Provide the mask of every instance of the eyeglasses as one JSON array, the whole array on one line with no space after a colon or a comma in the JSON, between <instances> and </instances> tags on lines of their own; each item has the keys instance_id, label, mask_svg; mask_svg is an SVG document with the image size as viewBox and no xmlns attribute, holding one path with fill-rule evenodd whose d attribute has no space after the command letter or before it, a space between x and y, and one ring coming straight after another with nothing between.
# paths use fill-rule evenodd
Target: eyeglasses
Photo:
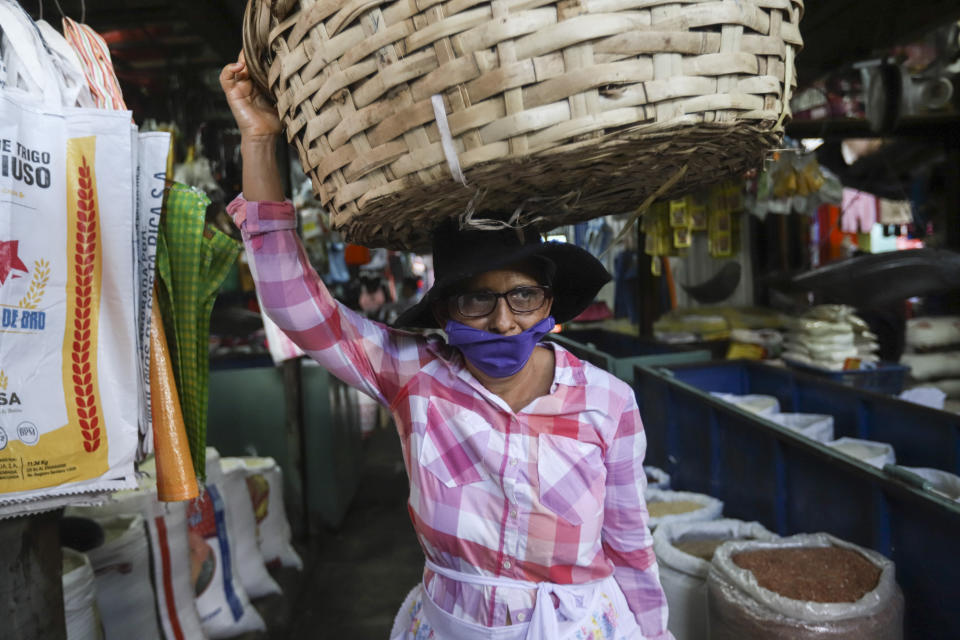
<instances>
[{"instance_id":1,"label":"eyeglasses","mask_svg":"<svg viewBox=\"0 0 960 640\"><path fill-rule=\"evenodd\" d=\"M494 311L500 298L504 298L511 311L522 314L529 313L541 309L550 295L550 287L544 286L522 286L503 293L497 293L486 291L464 293L452 296L450 300L452 305L462 316L471 318L487 316Z\"/></svg>"}]
</instances>

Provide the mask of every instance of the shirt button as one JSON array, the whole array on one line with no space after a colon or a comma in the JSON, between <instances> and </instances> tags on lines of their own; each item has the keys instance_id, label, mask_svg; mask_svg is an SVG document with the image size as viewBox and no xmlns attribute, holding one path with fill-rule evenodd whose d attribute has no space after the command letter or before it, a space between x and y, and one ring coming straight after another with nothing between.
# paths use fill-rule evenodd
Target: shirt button
<instances>
[{"instance_id":1,"label":"shirt button","mask_svg":"<svg viewBox=\"0 0 960 640\"><path fill-rule=\"evenodd\" d=\"M508 560L504 560L502 564L502 567L505 569L510 569L512 565L510 561Z\"/></svg>"},{"instance_id":2,"label":"shirt button","mask_svg":"<svg viewBox=\"0 0 960 640\"><path fill-rule=\"evenodd\" d=\"M523 612L519 613L516 615L518 621L522 622L525 620L526 616Z\"/></svg>"},{"instance_id":3,"label":"shirt button","mask_svg":"<svg viewBox=\"0 0 960 640\"><path fill-rule=\"evenodd\" d=\"M516 518L518 514L518 512L516 509L512 509L510 512L510 516L514 518Z\"/></svg>"},{"instance_id":4,"label":"shirt button","mask_svg":"<svg viewBox=\"0 0 960 640\"><path fill-rule=\"evenodd\" d=\"M511 466L515 466L518 464L518 460L515 458L510 458L509 463Z\"/></svg>"}]
</instances>

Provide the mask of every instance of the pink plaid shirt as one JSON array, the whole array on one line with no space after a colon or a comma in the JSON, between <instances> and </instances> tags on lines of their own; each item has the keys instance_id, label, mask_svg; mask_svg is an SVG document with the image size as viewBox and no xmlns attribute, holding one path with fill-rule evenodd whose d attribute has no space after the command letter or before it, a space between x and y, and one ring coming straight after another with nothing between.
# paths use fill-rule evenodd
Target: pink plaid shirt
<instances>
[{"instance_id":1,"label":"pink plaid shirt","mask_svg":"<svg viewBox=\"0 0 960 640\"><path fill-rule=\"evenodd\" d=\"M667 609L647 524L648 514L643 495L647 480L642 465L647 444L634 394L627 384L554 345L556 367L551 391L516 413L469 374L459 352L440 340L390 328L360 316L334 300L311 267L297 235L295 212L290 203L248 202L239 197L227 207L244 236L248 259L264 310L306 353L344 381L388 406L397 425L410 484L409 512L424 552L436 564L463 572L535 582L580 583L615 576L646 639L667 639ZM435 602L448 612L481 625L494 626L530 619L536 592L465 584L427 571L425 585Z\"/></svg>"}]
</instances>

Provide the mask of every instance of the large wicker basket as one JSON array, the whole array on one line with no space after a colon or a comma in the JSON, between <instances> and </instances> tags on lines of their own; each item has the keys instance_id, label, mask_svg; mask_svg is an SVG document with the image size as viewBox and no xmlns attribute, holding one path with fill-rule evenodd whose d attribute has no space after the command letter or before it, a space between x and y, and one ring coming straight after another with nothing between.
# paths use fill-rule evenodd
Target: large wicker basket
<instances>
[{"instance_id":1,"label":"large wicker basket","mask_svg":"<svg viewBox=\"0 0 960 640\"><path fill-rule=\"evenodd\" d=\"M333 224L352 241L373 246L415 249L426 247L429 230L442 219L456 215L475 221L483 211L507 212L515 225L532 224L546 228L631 209L669 182L672 186L662 196L686 192L761 164L767 150L780 142L794 76L794 56L802 45L798 24L804 8L799 0L248 0L243 46L254 80L275 97L287 132L321 202L331 210Z\"/></svg>"}]
</instances>

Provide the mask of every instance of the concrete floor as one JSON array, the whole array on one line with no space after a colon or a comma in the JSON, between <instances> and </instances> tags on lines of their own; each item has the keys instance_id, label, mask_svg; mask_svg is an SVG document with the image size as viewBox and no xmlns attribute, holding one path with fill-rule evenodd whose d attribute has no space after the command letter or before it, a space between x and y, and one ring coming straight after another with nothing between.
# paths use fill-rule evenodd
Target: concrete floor
<instances>
[{"instance_id":1,"label":"concrete floor","mask_svg":"<svg viewBox=\"0 0 960 640\"><path fill-rule=\"evenodd\" d=\"M268 597L254 602L268 624L268 632L244 636L243 640L285 640L316 639L387 640L397 609L407 594L421 578L424 560L406 509L408 485L401 461L399 439L394 429L377 429L365 442L363 468L356 496L339 531L324 532L296 545L304 561L303 573L282 569L272 573L284 589L283 596Z\"/></svg>"}]
</instances>

